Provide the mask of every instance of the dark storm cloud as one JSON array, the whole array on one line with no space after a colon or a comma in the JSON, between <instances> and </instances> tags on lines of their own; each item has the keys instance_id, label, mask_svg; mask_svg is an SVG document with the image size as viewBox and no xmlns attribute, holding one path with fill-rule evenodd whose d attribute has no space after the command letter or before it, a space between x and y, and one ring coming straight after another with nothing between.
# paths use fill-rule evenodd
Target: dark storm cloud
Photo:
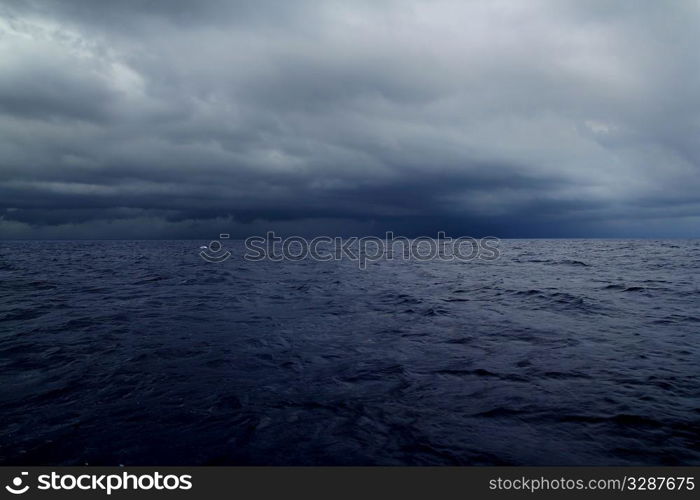
<instances>
[{"instance_id":1,"label":"dark storm cloud","mask_svg":"<svg viewBox=\"0 0 700 500\"><path fill-rule=\"evenodd\" d=\"M700 66L698 62L700 8L696 2L392 2L338 2L122 1L99 6L87 1L0 1L0 235L6 237L198 237L228 231L240 236L272 229L289 232L346 234L395 230L410 234L454 233L511 236L697 236L700 219Z\"/></svg>"}]
</instances>

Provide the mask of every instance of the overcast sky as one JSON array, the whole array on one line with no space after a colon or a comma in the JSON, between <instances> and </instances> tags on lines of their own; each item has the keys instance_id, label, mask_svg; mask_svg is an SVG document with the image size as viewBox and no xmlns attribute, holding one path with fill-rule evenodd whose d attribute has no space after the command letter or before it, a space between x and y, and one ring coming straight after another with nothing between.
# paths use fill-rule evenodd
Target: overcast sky
<instances>
[{"instance_id":1,"label":"overcast sky","mask_svg":"<svg viewBox=\"0 0 700 500\"><path fill-rule=\"evenodd\" d=\"M226 231L238 237L273 230L288 234L379 234L388 229L404 235L435 235L440 229L456 235L516 237L609 236L700 237L700 1L372 1L117 1L113 2L0 0L0 238L207 238Z\"/></svg>"}]
</instances>

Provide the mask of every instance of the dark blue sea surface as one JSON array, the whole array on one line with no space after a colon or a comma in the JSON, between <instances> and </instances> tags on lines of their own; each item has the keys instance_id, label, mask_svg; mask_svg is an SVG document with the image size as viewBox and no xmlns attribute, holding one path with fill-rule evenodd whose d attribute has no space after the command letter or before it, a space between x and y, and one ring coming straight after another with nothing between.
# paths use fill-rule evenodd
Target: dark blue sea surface
<instances>
[{"instance_id":1,"label":"dark blue sea surface","mask_svg":"<svg viewBox=\"0 0 700 500\"><path fill-rule=\"evenodd\" d=\"M361 271L353 261L245 262L241 242L226 242L234 256L218 265L199 258L199 241L0 242L0 464L206 464L563 465L700 464L700 241L502 240L500 259L491 262L379 260Z\"/></svg>"}]
</instances>

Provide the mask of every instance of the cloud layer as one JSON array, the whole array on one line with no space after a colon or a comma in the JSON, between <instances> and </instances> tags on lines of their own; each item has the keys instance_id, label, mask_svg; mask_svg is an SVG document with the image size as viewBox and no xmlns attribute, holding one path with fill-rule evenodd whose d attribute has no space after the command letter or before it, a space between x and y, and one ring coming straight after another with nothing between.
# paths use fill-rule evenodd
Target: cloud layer
<instances>
[{"instance_id":1,"label":"cloud layer","mask_svg":"<svg viewBox=\"0 0 700 500\"><path fill-rule=\"evenodd\" d=\"M455 1L411 2L119 1L96 7L93 1L0 1L0 238L208 237L225 231L240 236L272 230L288 233L371 234L387 230L414 235L446 231L460 234L510 236L700 236L700 4L696 2Z\"/></svg>"}]
</instances>

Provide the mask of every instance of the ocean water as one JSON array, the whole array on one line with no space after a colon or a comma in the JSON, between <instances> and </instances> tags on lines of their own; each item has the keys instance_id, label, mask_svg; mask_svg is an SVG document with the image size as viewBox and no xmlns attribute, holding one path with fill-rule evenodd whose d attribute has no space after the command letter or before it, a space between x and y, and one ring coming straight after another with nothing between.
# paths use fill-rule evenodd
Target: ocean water
<instances>
[{"instance_id":1,"label":"ocean water","mask_svg":"<svg viewBox=\"0 0 700 500\"><path fill-rule=\"evenodd\" d=\"M409 465L565 465L700 464L700 241L504 240L498 261L378 261L361 270L351 261L248 262L242 259L242 242L226 242L234 257L218 265L201 260L198 241L0 242L0 464L176 465L180 464Z\"/></svg>"}]
</instances>

